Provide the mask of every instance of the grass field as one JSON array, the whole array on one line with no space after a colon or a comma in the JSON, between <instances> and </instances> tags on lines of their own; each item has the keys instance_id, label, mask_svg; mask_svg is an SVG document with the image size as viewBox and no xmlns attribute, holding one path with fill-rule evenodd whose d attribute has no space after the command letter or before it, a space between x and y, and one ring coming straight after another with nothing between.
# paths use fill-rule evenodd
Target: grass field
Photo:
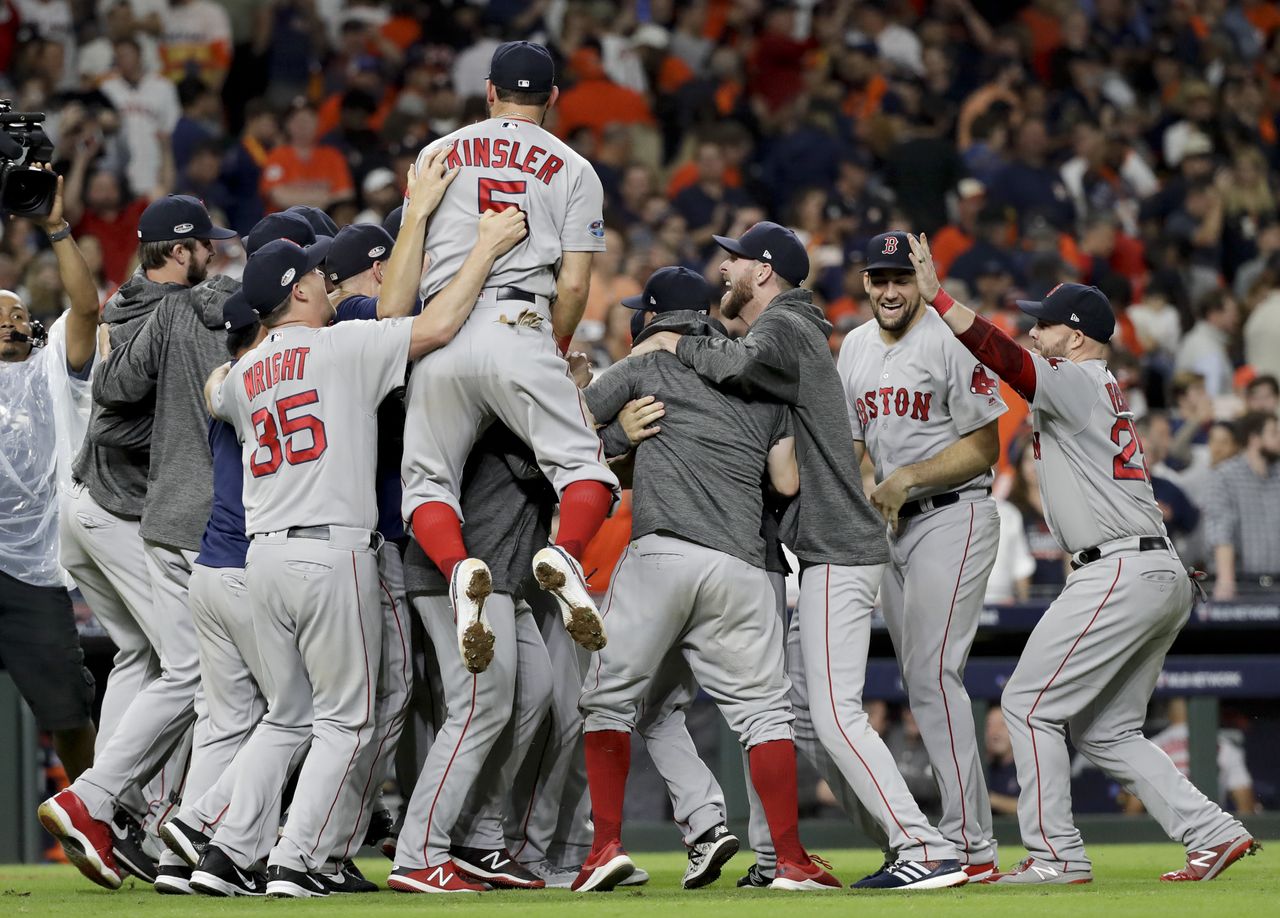
<instances>
[{"instance_id":1,"label":"grass field","mask_svg":"<svg viewBox=\"0 0 1280 918\"><path fill-rule=\"evenodd\" d=\"M1274 861L1279 842L1260 855L1242 860L1216 881L1202 884L1162 884L1158 874L1181 865L1181 850L1175 845L1096 845L1090 849L1096 879L1090 886L1019 889L980 887L913 893L792 893L735 889L732 882L751 864L750 854L738 854L716 885L689 893L678 888L685 861L681 853L632 854L654 879L647 886L605 894L579 894L557 890L446 896L407 895L384 891L374 895L301 901L163 897L130 879L120 891L108 892L88 883L73 868L61 866L0 866L0 915L10 918L52 915L76 918L113 918L117 916L219 916L242 914L312 913L327 916L406 914L429 908L453 915L514 916L654 916L690 918L731 915L735 918L786 918L791 915L874 914L875 918L900 915L993 918L1049 918L1056 916L1160 916L1164 918L1255 918L1280 912L1280 862ZM879 853L864 849L826 852L838 875L847 885L879 865ZM366 876L382 884L390 867L385 860L361 861ZM1004 848L1001 859L1012 865L1023 852Z\"/></svg>"}]
</instances>

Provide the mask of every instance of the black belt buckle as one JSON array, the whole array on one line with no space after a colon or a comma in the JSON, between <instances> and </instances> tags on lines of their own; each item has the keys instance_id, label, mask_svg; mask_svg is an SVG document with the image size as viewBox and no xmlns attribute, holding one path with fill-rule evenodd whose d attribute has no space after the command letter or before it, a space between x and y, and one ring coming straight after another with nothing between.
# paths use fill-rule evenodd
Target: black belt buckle
<instances>
[{"instance_id":1,"label":"black belt buckle","mask_svg":"<svg viewBox=\"0 0 1280 918\"><path fill-rule=\"evenodd\" d=\"M536 304L536 296L533 294L518 288L510 287L501 287L496 289L495 298L498 301L518 301Z\"/></svg>"},{"instance_id":2,"label":"black belt buckle","mask_svg":"<svg viewBox=\"0 0 1280 918\"><path fill-rule=\"evenodd\" d=\"M1071 564L1073 571L1102 558L1102 552L1100 547L1096 546L1077 553ZM1167 550L1169 546L1168 540L1162 537L1155 537L1139 537L1138 552Z\"/></svg>"},{"instance_id":3,"label":"black belt buckle","mask_svg":"<svg viewBox=\"0 0 1280 918\"><path fill-rule=\"evenodd\" d=\"M958 503L960 499L960 492L952 491L936 495L931 498L919 499L905 502L899 510L899 519L907 519L925 512L924 505L925 500L931 501L931 509L937 509Z\"/></svg>"}]
</instances>

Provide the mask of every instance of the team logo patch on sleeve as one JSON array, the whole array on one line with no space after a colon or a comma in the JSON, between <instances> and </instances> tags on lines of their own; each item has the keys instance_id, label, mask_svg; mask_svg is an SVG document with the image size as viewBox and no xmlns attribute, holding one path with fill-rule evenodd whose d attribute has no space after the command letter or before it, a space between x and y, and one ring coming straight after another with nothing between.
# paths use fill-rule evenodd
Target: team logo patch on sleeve
<instances>
[{"instance_id":1,"label":"team logo patch on sleeve","mask_svg":"<svg viewBox=\"0 0 1280 918\"><path fill-rule=\"evenodd\" d=\"M588 232L594 237L599 238L604 238L605 229L603 220L596 220L591 223L588 228Z\"/></svg>"},{"instance_id":2,"label":"team logo patch on sleeve","mask_svg":"<svg viewBox=\"0 0 1280 918\"><path fill-rule=\"evenodd\" d=\"M971 393L978 395L989 396L993 395L998 389L998 384L994 378L988 374L983 364L976 364L971 379Z\"/></svg>"}]
</instances>

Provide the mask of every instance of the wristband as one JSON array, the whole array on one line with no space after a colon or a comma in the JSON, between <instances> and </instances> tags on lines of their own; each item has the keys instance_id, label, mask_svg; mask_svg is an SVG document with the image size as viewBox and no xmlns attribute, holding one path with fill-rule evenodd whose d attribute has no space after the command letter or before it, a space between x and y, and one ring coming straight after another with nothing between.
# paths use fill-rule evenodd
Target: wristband
<instances>
[{"instance_id":1,"label":"wristband","mask_svg":"<svg viewBox=\"0 0 1280 918\"><path fill-rule=\"evenodd\" d=\"M935 296L931 304L940 316L945 314L956 302L945 290L940 288L938 292Z\"/></svg>"},{"instance_id":2,"label":"wristband","mask_svg":"<svg viewBox=\"0 0 1280 918\"><path fill-rule=\"evenodd\" d=\"M55 243L61 241L70 237L72 233L72 229L69 223L64 222L63 226L55 232L49 234L49 238L50 242Z\"/></svg>"}]
</instances>

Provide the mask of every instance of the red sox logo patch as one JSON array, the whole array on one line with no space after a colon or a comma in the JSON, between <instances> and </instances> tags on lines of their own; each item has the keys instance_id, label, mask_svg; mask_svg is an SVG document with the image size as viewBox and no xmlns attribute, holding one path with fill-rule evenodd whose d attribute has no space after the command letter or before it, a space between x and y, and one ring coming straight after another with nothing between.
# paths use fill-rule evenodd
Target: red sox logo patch
<instances>
[{"instance_id":1,"label":"red sox logo patch","mask_svg":"<svg viewBox=\"0 0 1280 918\"><path fill-rule=\"evenodd\" d=\"M970 392L974 394L988 396L994 395L998 387L996 380L987 373L983 365L977 364L972 372Z\"/></svg>"},{"instance_id":2,"label":"red sox logo patch","mask_svg":"<svg viewBox=\"0 0 1280 918\"><path fill-rule=\"evenodd\" d=\"M899 243L897 237L889 236L885 239L885 243L881 254L890 255L896 253Z\"/></svg>"}]
</instances>

